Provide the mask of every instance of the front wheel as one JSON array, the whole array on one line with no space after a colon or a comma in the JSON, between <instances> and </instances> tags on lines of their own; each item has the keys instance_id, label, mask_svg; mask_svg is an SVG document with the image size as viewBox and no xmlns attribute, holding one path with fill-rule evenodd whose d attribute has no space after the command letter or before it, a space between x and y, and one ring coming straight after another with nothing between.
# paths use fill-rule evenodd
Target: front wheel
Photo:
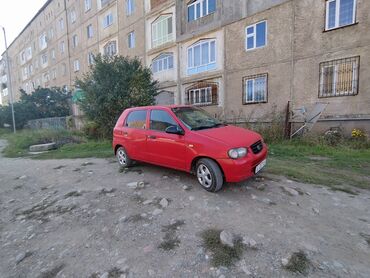
<instances>
[{"instance_id":1,"label":"front wheel","mask_svg":"<svg viewBox=\"0 0 370 278\"><path fill-rule=\"evenodd\" d=\"M128 155L126 151L123 147L119 147L116 152L117 161L121 167L130 167L132 165L132 161Z\"/></svg>"},{"instance_id":2,"label":"front wheel","mask_svg":"<svg viewBox=\"0 0 370 278\"><path fill-rule=\"evenodd\" d=\"M206 190L210 192L215 192L219 191L222 187L224 182L222 173L220 168L217 163L210 159L204 158L198 161L196 165L196 174L198 181L202 187Z\"/></svg>"}]
</instances>

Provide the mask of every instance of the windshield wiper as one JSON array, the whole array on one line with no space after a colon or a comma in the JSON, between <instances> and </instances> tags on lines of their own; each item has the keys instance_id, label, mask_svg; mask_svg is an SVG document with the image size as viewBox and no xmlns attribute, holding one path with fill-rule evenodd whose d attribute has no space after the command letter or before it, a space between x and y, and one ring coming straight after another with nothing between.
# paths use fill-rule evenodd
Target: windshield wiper
<instances>
[{"instance_id":1,"label":"windshield wiper","mask_svg":"<svg viewBox=\"0 0 370 278\"><path fill-rule=\"evenodd\" d=\"M190 129L195 131L198 130L200 130L214 128L221 126L225 126L225 124L219 123L216 124L208 126L201 126Z\"/></svg>"}]
</instances>

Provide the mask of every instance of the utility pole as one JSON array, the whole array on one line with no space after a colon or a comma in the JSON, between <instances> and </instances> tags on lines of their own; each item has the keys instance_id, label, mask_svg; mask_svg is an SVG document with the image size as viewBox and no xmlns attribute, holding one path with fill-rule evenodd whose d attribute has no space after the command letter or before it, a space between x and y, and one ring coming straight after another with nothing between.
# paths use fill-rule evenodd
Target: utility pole
<instances>
[{"instance_id":1,"label":"utility pole","mask_svg":"<svg viewBox=\"0 0 370 278\"><path fill-rule=\"evenodd\" d=\"M8 49L6 36L6 32L4 27L2 27L4 36L5 46L6 65L7 69L7 84L8 92L10 96L10 101L12 117L13 127L13 132L16 133L15 119L14 112L13 101L12 85L11 81L10 64L8 52Z\"/></svg>"}]
</instances>

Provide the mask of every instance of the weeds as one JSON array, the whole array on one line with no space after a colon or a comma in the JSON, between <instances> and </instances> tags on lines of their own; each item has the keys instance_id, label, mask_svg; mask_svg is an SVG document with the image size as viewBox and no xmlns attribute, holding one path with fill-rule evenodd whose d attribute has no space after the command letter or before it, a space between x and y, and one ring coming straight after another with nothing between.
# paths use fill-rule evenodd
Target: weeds
<instances>
[{"instance_id":1,"label":"weeds","mask_svg":"<svg viewBox=\"0 0 370 278\"><path fill-rule=\"evenodd\" d=\"M224 266L228 267L232 265L236 261L240 259L242 255L244 250L244 246L241 238L234 239L234 247L230 247L225 245L221 243L220 236L221 230L213 229L208 229L201 232L201 236L203 240L203 245L205 248L213 253L212 260L212 265L215 267Z\"/></svg>"},{"instance_id":2,"label":"weeds","mask_svg":"<svg viewBox=\"0 0 370 278\"><path fill-rule=\"evenodd\" d=\"M163 226L162 228L162 232L166 232L162 242L159 244L158 248L167 251L172 250L179 246L180 242L180 241L176 233L179 227L184 225L186 223L182 220L177 220L173 223L168 225Z\"/></svg>"},{"instance_id":3,"label":"weeds","mask_svg":"<svg viewBox=\"0 0 370 278\"><path fill-rule=\"evenodd\" d=\"M293 253L289 259L288 263L285 266L286 269L292 272L300 273L304 275L306 275L308 274L308 270L311 263L310 262L306 255L303 251L300 251Z\"/></svg>"}]
</instances>

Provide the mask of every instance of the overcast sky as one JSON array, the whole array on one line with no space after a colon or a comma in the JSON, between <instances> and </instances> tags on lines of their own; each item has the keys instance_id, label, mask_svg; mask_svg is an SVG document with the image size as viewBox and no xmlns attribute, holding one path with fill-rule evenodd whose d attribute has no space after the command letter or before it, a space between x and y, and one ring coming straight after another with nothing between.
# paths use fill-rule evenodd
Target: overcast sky
<instances>
[{"instance_id":1,"label":"overcast sky","mask_svg":"<svg viewBox=\"0 0 370 278\"><path fill-rule=\"evenodd\" d=\"M8 46L13 41L37 12L43 5L47 0L0 0L0 26L6 27L5 28L7 35ZM5 48L4 43L4 39L2 30L1 28L0 41L0 55L4 52Z\"/></svg>"}]
</instances>

